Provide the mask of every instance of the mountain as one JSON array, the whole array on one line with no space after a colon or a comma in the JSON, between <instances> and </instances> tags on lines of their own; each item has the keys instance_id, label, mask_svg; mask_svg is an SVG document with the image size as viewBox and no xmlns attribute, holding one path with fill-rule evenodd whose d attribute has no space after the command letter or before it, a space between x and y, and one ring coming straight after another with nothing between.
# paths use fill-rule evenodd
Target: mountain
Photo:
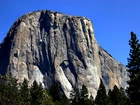
<instances>
[{"instance_id":1,"label":"mountain","mask_svg":"<svg viewBox=\"0 0 140 105\"><path fill-rule=\"evenodd\" d=\"M3 74L7 73L19 79L19 82L22 82L24 78L28 79L31 85L35 79L38 83L42 83L44 87L48 88L56 81L60 82L61 87L66 96L69 97L69 93L74 89L81 89L83 83L87 88L89 92L95 98L100 82L100 77L105 85L107 90L112 89L114 85L125 88L127 87L128 73L126 70L126 67L116 60L106 51L97 43L94 33L94 28L93 30L92 22L88 19L84 17L66 15L61 13L48 10L43 10L41 11L36 11L26 14L21 17L13 24L8 33L6 37L0 45L0 73Z\"/></svg>"}]
</instances>

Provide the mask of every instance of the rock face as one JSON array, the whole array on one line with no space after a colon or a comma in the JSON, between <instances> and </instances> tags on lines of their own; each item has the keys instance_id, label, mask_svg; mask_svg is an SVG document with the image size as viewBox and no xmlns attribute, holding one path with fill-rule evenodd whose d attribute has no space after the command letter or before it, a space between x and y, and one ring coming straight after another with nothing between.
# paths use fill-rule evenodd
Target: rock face
<instances>
[{"instance_id":1,"label":"rock face","mask_svg":"<svg viewBox=\"0 0 140 105\"><path fill-rule=\"evenodd\" d=\"M83 83L88 88L89 94L92 94L95 98L100 82L100 78L102 79L107 89L111 88L115 85L125 88L127 87L128 74L125 67L121 63L117 62L114 58L98 45L94 35L94 31L92 26L92 22L88 19L84 17L72 16L66 15L58 12L43 10L45 11L37 11L29 13L19 18L13 25L9 31L6 38L3 41L0 46L0 74L8 73L17 78L18 78L21 83L25 77L28 79L30 84L35 80L38 82L41 82L44 87L49 88L55 81L59 81L62 89L68 98L70 93L74 88L81 89Z\"/></svg>"}]
</instances>

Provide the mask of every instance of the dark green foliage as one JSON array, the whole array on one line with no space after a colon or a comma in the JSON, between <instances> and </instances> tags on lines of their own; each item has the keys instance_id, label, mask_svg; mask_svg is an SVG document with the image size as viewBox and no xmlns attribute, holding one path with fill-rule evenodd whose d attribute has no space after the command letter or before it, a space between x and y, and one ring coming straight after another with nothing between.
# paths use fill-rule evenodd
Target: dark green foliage
<instances>
[{"instance_id":1,"label":"dark green foliage","mask_svg":"<svg viewBox=\"0 0 140 105\"><path fill-rule=\"evenodd\" d=\"M130 75L130 81L128 81L129 87L127 89L127 93L129 98L132 105L140 105L140 46L139 41L136 36L136 33L135 35L132 31L131 34L131 39L129 40L130 50L128 61L127 68L128 68L128 72L130 73L129 77Z\"/></svg>"},{"instance_id":2,"label":"dark green foliage","mask_svg":"<svg viewBox=\"0 0 140 105\"><path fill-rule=\"evenodd\" d=\"M65 94L62 94L62 96L61 105L70 105L70 103L68 99Z\"/></svg>"},{"instance_id":3,"label":"dark green foliage","mask_svg":"<svg viewBox=\"0 0 140 105\"><path fill-rule=\"evenodd\" d=\"M8 75L4 76L0 76L0 105L19 105L20 101L18 88L17 79L13 78L10 76L6 76Z\"/></svg>"},{"instance_id":4,"label":"dark green foliage","mask_svg":"<svg viewBox=\"0 0 140 105\"><path fill-rule=\"evenodd\" d=\"M90 100L88 96L88 91L85 85L83 85L81 91L81 95L78 90L75 91L71 93L70 97L70 101L72 105L92 105L93 103L93 99L92 95L91 98L92 100Z\"/></svg>"},{"instance_id":5,"label":"dark green foliage","mask_svg":"<svg viewBox=\"0 0 140 105\"><path fill-rule=\"evenodd\" d=\"M54 105L54 101L53 103L52 98L49 94L48 90L43 89L43 93L42 100L40 105Z\"/></svg>"},{"instance_id":6,"label":"dark green foliage","mask_svg":"<svg viewBox=\"0 0 140 105\"><path fill-rule=\"evenodd\" d=\"M28 86L28 82L25 78L22 84L21 84L16 81L18 80L14 78L9 75L10 76L5 75L7 76L1 76L0 74L0 105L54 105L54 102L52 101L52 97L50 96L48 91L44 89L43 90L41 83L39 86L35 80L32 85L30 89Z\"/></svg>"},{"instance_id":7,"label":"dark green foliage","mask_svg":"<svg viewBox=\"0 0 140 105\"><path fill-rule=\"evenodd\" d=\"M110 90L108 93L109 97L111 101L112 105L121 105L119 104L120 98L120 97L119 93L120 95L118 87L115 85L112 91Z\"/></svg>"},{"instance_id":8,"label":"dark green foliage","mask_svg":"<svg viewBox=\"0 0 140 105\"><path fill-rule=\"evenodd\" d=\"M32 86L30 90L31 98L31 105L38 105L42 104L43 96L43 89L41 83L39 86L38 83L35 81L34 81Z\"/></svg>"},{"instance_id":9,"label":"dark green foliage","mask_svg":"<svg viewBox=\"0 0 140 105\"><path fill-rule=\"evenodd\" d=\"M124 88L117 89L119 88L115 85L112 91L111 90L108 92L109 98L112 104L113 105L129 105L128 100L128 98L127 98L123 89Z\"/></svg>"},{"instance_id":10,"label":"dark green foliage","mask_svg":"<svg viewBox=\"0 0 140 105\"><path fill-rule=\"evenodd\" d=\"M97 92L97 97L96 95L95 101L96 105L110 105L110 102L108 96L107 96L105 87L102 81L103 80L99 80L101 81L99 88Z\"/></svg>"},{"instance_id":11,"label":"dark green foliage","mask_svg":"<svg viewBox=\"0 0 140 105\"><path fill-rule=\"evenodd\" d=\"M83 85L81 91L80 102L81 104L79 105L91 105L91 102L88 97L88 91L85 85Z\"/></svg>"},{"instance_id":12,"label":"dark green foliage","mask_svg":"<svg viewBox=\"0 0 140 105\"><path fill-rule=\"evenodd\" d=\"M58 82L57 82L51 86L49 91L51 96L52 96L53 101L55 102L56 101L60 102L62 97L60 91L60 87Z\"/></svg>"},{"instance_id":13,"label":"dark green foliage","mask_svg":"<svg viewBox=\"0 0 140 105\"><path fill-rule=\"evenodd\" d=\"M120 91L121 103L121 105L130 105L129 100L127 95L126 97L126 92L125 91L121 86Z\"/></svg>"},{"instance_id":14,"label":"dark green foliage","mask_svg":"<svg viewBox=\"0 0 140 105\"><path fill-rule=\"evenodd\" d=\"M51 86L49 90L49 92L52 97L53 101L55 104L56 105L70 105L70 103L68 99L65 95L66 94L61 93L60 90L60 86L58 81L56 81L56 83Z\"/></svg>"},{"instance_id":15,"label":"dark green foliage","mask_svg":"<svg viewBox=\"0 0 140 105\"><path fill-rule=\"evenodd\" d=\"M19 92L20 90L20 94L21 104L24 105L30 105L31 98L30 93L30 91L28 87L28 83L27 79L24 79L23 84L22 82Z\"/></svg>"},{"instance_id":16,"label":"dark green foliage","mask_svg":"<svg viewBox=\"0 0 140 105\"><path fill-rule=\"evenodd\" d=\"M39 84L35 81L34 81L32 86L30 90L31 99L31 103L30 101L31 105L54 105L54 102L52 101L52 97L50 96L48 91L44 89L43 88L41 84Z\"/></svg>"},{"instance_id":17,"label":"dark green foliage","mask_svg":"<svg viewBox=\"0 0 140 105\"><path fill-rule=\"evenodd\" d=\"M85 85L82 86L81 92L80 94L78 90L71 93L70 100L68 100L66 96L60 92L60 89L59 84L57 81L56 84L52 85L49 91L44 89L41 84L38 84L35 80L33 83L31 87L29 89L28 84L28 82L25 78L22 84L17 83L17 80L14 78L10 76L0 76L0 105L130 105L127 103L127 98L122 87L120 90L115 86L113 90L109 92L110 97L112 104L111 104L107 95L106 94L105 85L104 87L102 80L99 89L97 93L97 98L96 96L95 102L92 96L89 97L88 95L88 91Z\"/></svg>"}]
</instances>

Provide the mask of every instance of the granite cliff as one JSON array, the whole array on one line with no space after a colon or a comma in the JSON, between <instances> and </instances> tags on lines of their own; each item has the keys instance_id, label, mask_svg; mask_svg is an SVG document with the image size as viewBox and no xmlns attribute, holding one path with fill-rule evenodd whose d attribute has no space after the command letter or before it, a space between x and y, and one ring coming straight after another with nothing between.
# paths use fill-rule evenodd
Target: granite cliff
<instances>
[{"instance_id":1,"label":"granite cliff","mask_svg":"<svg viewBox=\"0 0 140 105\"><path fill-rule=\"evenodd\" d=\"M13 76L19 79L19 82L22 82L24 78L28 78L30 85L35 80L41 83L44 87L49 88L56 80L60 82L61 87L68 98L69 94L74 88L81 89L83 83L88 88L89 94L92 94L95 98L100 82L100 78L102 79L105 85L107 90L111 88L115 85L125 88L127 87L128 74L124 65L115 60L109 53L99 46L95 38L92 23L90 20L84 17L72 16L67 15L57 12L47 10L37 11L26 14L18 19L12 26L9 31L6 37L0 45L0 73L2 74L9 73Z\"/></svg>"}]
</instances>

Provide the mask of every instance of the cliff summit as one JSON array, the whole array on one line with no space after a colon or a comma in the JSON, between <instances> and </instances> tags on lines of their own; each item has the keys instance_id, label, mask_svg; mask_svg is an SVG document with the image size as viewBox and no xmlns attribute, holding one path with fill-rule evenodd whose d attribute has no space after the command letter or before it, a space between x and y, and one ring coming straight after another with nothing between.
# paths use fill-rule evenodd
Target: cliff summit
<instances>
[{"instance_id":1,"label":"cliff summit","mask_svg":"<svg viewBox=\"0 0 140 105\"><path fill-rule=\"evenodd\" d=\"M49 88L55 81L59 82L63 91L68 98L70 93L74 88L75 88L80 90L83 84L87 87L89 93L95 97L100 83L100 77L105 85L107 90L112 89L114 85L125 88L127 87L128 74L124 65L115 60L112 56L101 47L98 44L95 38L94 31L92 24L90 20L84 17L73 16L67 15L57 12L46 10L41 11L31 12L21 17L13 24L8 33L6 37L3 41L0 46L0 73L2 74L9 73L13 76L19 79L20 82L22 82L24 78L28 79L31 85L35 79L38 83L42 83L43 87Z\"/></svg>"}]
</instances>

